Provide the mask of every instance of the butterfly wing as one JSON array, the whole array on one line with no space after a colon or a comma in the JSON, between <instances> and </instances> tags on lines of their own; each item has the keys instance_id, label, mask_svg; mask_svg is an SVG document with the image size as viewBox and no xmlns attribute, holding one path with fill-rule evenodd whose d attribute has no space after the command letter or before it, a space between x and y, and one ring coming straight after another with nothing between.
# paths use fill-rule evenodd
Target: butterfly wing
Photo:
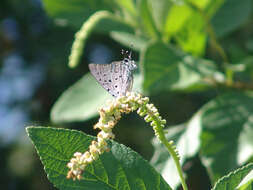
<instances>
[{"instance_id":1,"label":"butterfly wing","mask_svg":"<svg viewBox=\"0 0 253 190\"><path fill-rule=\"evenodd\" d=\"M126 65L121 61L116 61L118 62L113 62L111 63L113 68L112 70L113 74L112 73L111 78L113 85L113 91L115 92L116 96L116 97L122 95L126 95L126 92L131 90L131 88L133 80L132 74L127 65Z\"/></svg>"},{"instance_id":2,"label":"butterfly wing","mask_svg":"<svg viewBox=\"0 0 253 190\"><path fill-rule=\"evenodd\" d=\"M108 91L112 96L117 97L121 95L125 95L127 91L131 90L133 79L131 72L127 66L123 62L119 61L115 62L110 63L112 64L89 64L89 68L92 74L104 89Z\"/></svg>"}]
</instances>

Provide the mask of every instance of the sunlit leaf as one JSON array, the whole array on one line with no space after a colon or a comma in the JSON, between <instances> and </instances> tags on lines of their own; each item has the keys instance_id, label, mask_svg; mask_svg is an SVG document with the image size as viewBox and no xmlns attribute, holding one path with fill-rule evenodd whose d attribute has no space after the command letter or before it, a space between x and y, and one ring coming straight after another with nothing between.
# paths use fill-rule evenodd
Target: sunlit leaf
<instances>
[{"instance_id":1,"label":"sunlit leaf","mask_svg":"<svg viewBox=\"0 0 253 190\"><path fill-rule=\"evenodd\" d=\"M174 4L171 8L167 17L166 20L165 28L164 29L166 37L176 33L177 32L183 27L185 23L189 18L191 16L192 12L191 8L188 5L184 4Z\"/></svg>"},{"instance_id":2,"label":"sunlit leaf","mask_svg":"<svg viewBox=\"0 0 253 190\"><path fill-rule=\"evenodd\" d=\"M195 11L190 16L185 22L184 20L185 23L181 29L175 36L175 38L178 43L182 49L186 52L188 52L196 56L202 56L205 51L207 39L206 25L205 21L203 17L199 12Z\"/></svg>"},{"instance_id":3,"label":"sunlit leaf","mask_svg":"<svg viewBox=\"0 0 253 190\"><path fill-rule=\"evenodd\" d=\"M82 175L83 179L74 181L66 178L68 170L66 166L75 152L85 152L90 144L94 137L89 136L81 132L71 130L40 127L28 127L27 132L33 143L39 155L49 179L56 187L62 190L96 189L113 190L119 190L123 189L134 190L166 190L171 189L167 183L163 179L142 157L132 150L124 146L113 141L109 142L110 151L101 155L99 159L88 166Z\"/></svg>"},{"instance_id":4,"label":"sunlit leaf","mask_svg":"<svg viewBox=\"0 0 253 190\"><path fill-rule=\"evenodd\" d=\"M204 164L208 169L209 175L213 181L215 181L230 171L234 169L249 159L253 154L253 94L249 92L245 93L234 92L222 95L211 101L202 108L201 125L202 125L201 144L201 158Z\"/></svg>"},{"instance_id":5,"label":"sunlit leaf","mask_svg":"<svg viewBox=\"0 0 253 190\"><path fill-rule=\"evenodd\" d=\"M251 190L253 189L253 185L252 187L253 181L253 169L251 169L251 170L243 179L237 187L238 190L245 190L249 188L251 188Z\"/></svg>"},{"instance_id":6,"label":"sunlit leaf","mask_svg":"<svg viewBox=\"0 0 253 190\"><path fill-rule=\"evenodd\" d=\"M253 189L252 184L252 178L250 183L250 180L249 183L246 187L237 188L240 183L248 173L253 170L253 164L251 163L232 172L225 176L220 179L219 180L216 184L212 190L219 190L230 189L247 190L251 190Z\"/></svg>"}]
</instances>

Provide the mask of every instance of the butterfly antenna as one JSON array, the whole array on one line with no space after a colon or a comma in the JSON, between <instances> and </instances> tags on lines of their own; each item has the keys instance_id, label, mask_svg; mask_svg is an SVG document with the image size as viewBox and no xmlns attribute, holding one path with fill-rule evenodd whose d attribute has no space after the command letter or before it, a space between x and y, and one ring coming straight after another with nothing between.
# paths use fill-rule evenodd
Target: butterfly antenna
<instances>
[{"instance_id":1,"label":"butterfly antenna","mask_svg":"<svg viewBox=\"0 0 253 190\"><path fill-rule=\"evenodd\" d=\"M128 59L131 59L132 53L132 51L123 50L122 48L121 53L123 55L123 59L124 58L128 57Z\"/></svg>"},{"instance_id":2,"label":"butterfly antenna","mask_svg":"<svg viewBox=\"0 0 253 190\"><path fill-rule=\"evenodd\" d=\"M132 51L130 51L128 57L131 61Z\"/></svg>"}]
</instances>

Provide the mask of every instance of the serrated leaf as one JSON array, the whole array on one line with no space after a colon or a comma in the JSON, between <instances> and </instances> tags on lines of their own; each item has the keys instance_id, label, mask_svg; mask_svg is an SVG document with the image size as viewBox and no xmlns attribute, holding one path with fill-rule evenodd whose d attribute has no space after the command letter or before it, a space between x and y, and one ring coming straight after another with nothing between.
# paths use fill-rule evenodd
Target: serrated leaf
<instances>
[{"instance_id":1,"label":"serrated leaf","mask_svg":"<svg viewBox=\"0 0 253 190\"><path fill-rule=\"evenodd\" d=\"M173 48L160 42L154 42L149 45L145 50L142 55L142 59L144 74L144 90L145 90L153 94L157 93L161 91L170 90L185 90L190 89L194 90L209 86L204 80L208 78L219 78L219 80L223 80L223 75L217 69L213 62L207 60L195 58L191 56L180 53Z\"/></svg>"},{"instance_id":2,"label":"serrated leaf","mask_svg":"<svg viewBox=\"0 0 253 190\"><path fill-rule=\"evenodd\" d=\"M209 175L213 181L215 181L229 171L240 165L249 159L253 154L253 94L250 92L245 93L231 92L218 97L205 105L202 109L201 123L202 127L201 142L201 159L203 163L208 169Z\"/></svg>"},{"instance_id":3,"label":"serrated leaf","mask_svg":"<svg viewBox=\"0 0 253 190\"><path fill-rule=\"evenodd\" d=\"M221 190L228 189L230 190L234 189L238 189L237 187L238 185L251 170L252 172L253 167L253 163L251 163L234 171L230 173L226 176L222 177L216 184L212 190ZM252 186L248 186L247 190L252 190Z\"/></svg>"},{"instance_id":4,"label":"serrated leaf","mask_svg":"<svg viewBox=\"0 0 253 190\"><path fill-rule=\"evenodd\" d=\"M84 134L84 133L72 130L51 128L39 127L28 127L27 132L33 143L39 155L49 179L57 188L64 190L69 190L73 189L77 190L86 189L120 190L124 189L129 190L154 190L171 189L169 186L163 179L144 159L131 149L124 146L113 141L110 141L110 152L106 152L101 155L99 159L88 166L82 175L84 177L80 180L74 181L70 179L66 179L68 169L66 166L75 152L83 152L87 150L91 142L95 138Z\"/></svg>"},{"instance_id":5,"label":"serrated leaf","mask_svg":"<svg viewBox=\"0 0 253 190\"><path fill-rule=\"evenodd\" d=\"M249 19L252 8L252 1L250 0L239 1L237 0L226 0L222 7L221 7L215 15L212 20L212 24L214 28L215 32L218 37L221 37L233 31L244 24L247 20L248 19Z\"/></svg>"},{"instance_id":6,"label":"serrated leaf","mask_svg":"<svg viewBox=\"0 0 253 190\"><path fill-rule=\"evenodd\" d=\"M253 169L251 169L251 171L242 179L240 183L237 187L238 190L252 190L253 188Z\"/></svg>"},{"instance_id":7,"label":"serrated leaf","mask_svg":"<svg viewBox=\"0 0 253 190\"><path fill-rule=\"evenodd\" d=\"M108 99L112 99L112 96L103 89L96 81L92 75L87 74L78 81L61 95L54 105L51 111L51 120L56 123L70 122L77 121L84 121L89 119L97 115L98 115L98 109L104 105ZM133 89L141 93L141 88L142 78L140 74L134 76L134 85Z\"/></svg>"},{"instance_id":8,"label":"serrated leaf","mask_svg":"<svg viewBox=\"0 0 253 190\"><path fill-rule=\"evenodd\" d=\"M166 132L166 139L169 141L173 140L174 141L180 156L180 162L182 166L185 160L192 157L198 153L200 145L200 139L199 137L201 133L200 114L196 114L189 122L178 126L170 127ZM152 145L156 148L154 154L151 160L151 164L155 167L157 171L159 171L168 184L174 189L179 185L180 180L173 160L164 146L154 137Z\"/></svg>"}]
</instances>

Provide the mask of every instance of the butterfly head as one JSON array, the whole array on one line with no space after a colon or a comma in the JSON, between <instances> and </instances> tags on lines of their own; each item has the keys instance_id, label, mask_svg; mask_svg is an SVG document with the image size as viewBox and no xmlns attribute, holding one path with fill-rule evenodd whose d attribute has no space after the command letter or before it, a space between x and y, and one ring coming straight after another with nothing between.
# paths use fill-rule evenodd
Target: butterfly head
<instances>
[{"instance_id":1,"label":"butterfly head","mask_svg":"<svg viewBox=\"0 0 253 190\"><path fill-rule=\"evenodd\" d=\"M122 60L122 64L123 63L128 66L129 70L134 70L138 67L137 66L134 60L133 61L131 57L132 53L132 52L122 50L122 54L125 55L124 59Z\"/></svg>"},{"instance_id":2,"label":"butterfly head","mask_svg":"<svg viewBox=\"0 0 253 190\"><path fill-rule=\"evenodd\" d=\"M122 61L124 64L128 66L129 70L134 70L138 67L137 66L134 60L128 58L124 58Z\"/></svg>"}]
</instances>

